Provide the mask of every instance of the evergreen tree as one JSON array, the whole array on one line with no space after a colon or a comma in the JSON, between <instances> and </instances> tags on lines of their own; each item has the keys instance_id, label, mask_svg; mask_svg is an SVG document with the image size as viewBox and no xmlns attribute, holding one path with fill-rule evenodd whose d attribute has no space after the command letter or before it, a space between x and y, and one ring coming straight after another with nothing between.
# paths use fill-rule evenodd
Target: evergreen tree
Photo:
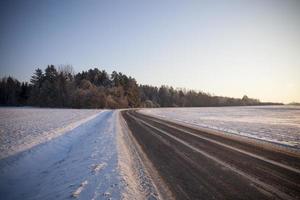
<instances>
[{"instance_id":1,"label":"evergreen tree","mask_svg":"<svg viewBox=\"0 0 300 200\"><path fill-rule=\"evenodd\" d=\"M40 106L41 104L40 97L41 99L41 90L42 84L44 80L44 75L42 70L38 68L38 70L37 68L31 78L30 82L31 84L31 89L32 87L30 94L29 101L31 105Z\"/></svg>"},{"instance_id":2,"label":"evergreen tree","mask_svg":"<svg viewBox=\"0 0 300 200\"><path fill-rule=\"evenodd\" d=\"M61 105L59 94L58 75L58 73L54 65L49 65L45 70L45 74L44 79L40 92L40 106L47 107L60 107Z\"/></svg>"}]
</instances>

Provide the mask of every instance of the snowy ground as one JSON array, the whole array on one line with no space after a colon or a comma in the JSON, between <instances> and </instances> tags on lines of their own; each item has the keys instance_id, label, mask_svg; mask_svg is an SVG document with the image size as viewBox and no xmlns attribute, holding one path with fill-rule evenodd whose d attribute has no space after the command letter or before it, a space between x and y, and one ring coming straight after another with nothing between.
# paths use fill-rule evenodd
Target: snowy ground
<instances>
[{"instance_id":1,"label":"snowy ground","mask_svg":"<svg viewBox=\"0 0 300 200\"><path fill-rule=\"evenodd\" d=\"M20 144L19 140L27 142L27 136L30 135L33 145L20 152L5 157L0 160L0 199L91 199L151 199L154 193L150 181L143 178L138 174L143 170L130 154L129 146L124 139L124 135L122 131L127 128L119 122L119 111L112 111L106 110L99 113L99 110L80 110L32 109L18 109L10 108L14 111L3 110L14 114L8 116L5 122L1 122L2 137L6 139L1 141L1 148L6 149L7 142L12 142L18 145ZM52 129L57 130L55 136L45 141L40 139L50 133ZM15 130L19 130L20 134L14 137ZM3 119L5 113L0 113ZM9 124L9 120L13 124ZM76 126L72 125L76 122ZM25 135L25 139L21 138Z\"/></svg>"},{"instance_id":2,"label":"snowy ground","mask_svg":"<svg viewBox=\"0 0 300 200\"><path fill-rule=\"evenodd\" d=\"M293 148L300 149L300 107L294 106L256 106L252 107L214 107L192 108L171 108L143 109L139 111L142 113L189 124L195 126L218 130L229 133L236 134L272 142L288 146Z\"/></svg>"},{"instance_id":3,"label":"snowy ground","mask_svg":"<svg viewBox=\"0 0 300 200\"><path fill-rule=\"evenodd\" d=\"M134 144L130 142L129 133L125 121L121 118L119 110L88 110L54 109L16 108L0 108L0 199L117 199L157 199L159 196L144 165ZM141 112L160 117L191 124L197 126L205 127L275 142L294 147L300 150L300 108L287 106L263 107L234 107L212 108L175 108L153 109L142 109Z\"/></svg>"},{"instance_id":4,"label":"snowy ground","mask_svg":"<svg viewBox=\"0 0 300 200\"><path fill-rule=\"evenodd\" d=\"M68 109L50 109L28 108L0 108L0 159L28 149L36 145L56 137L62 134L67 131L72 129L89 120L96 116L101 110L90 110Z\"/></svg>"},{"instance_id":5,"label":"snowy ground","mask_svg":"<svg viewBox=\"0 0 300 200\"><path fill-rule=\"evenodd\" d=\"M81 199L108 199L110 198L119 199L120 195L120 190L119 179L117 171L117 161L114 126L111 121L113 112L104 112L95 118L89 121L69 132L46 143L36 146L28 151L0 160L0 190L1 196L5 199L71 199L73 196Z\"/></svg>"}]
</instances>

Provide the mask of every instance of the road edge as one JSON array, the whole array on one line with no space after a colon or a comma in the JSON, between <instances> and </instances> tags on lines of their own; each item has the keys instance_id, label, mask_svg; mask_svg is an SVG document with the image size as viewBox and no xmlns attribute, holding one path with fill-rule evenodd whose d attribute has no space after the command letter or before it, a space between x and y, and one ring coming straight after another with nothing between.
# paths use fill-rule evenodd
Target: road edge
<instances>
[{"instance_id":1,"label":"road edge","mask_svg":"<svg viewBox=\"0 0 300 200\"><path fill-rule=\"evenodd\" d=\"M118 150L120 154L118 162L120 169L121 175L124 181L126 186L124 196L123 194L124 199L175 199L172 193L158 173L158 172L153 165L136 140L132 134L124 118L122 116L121 111L117 111L117 123L121 126L118 126L118 134L117 138L118 146Z\"/></svg>"}]
</instances>

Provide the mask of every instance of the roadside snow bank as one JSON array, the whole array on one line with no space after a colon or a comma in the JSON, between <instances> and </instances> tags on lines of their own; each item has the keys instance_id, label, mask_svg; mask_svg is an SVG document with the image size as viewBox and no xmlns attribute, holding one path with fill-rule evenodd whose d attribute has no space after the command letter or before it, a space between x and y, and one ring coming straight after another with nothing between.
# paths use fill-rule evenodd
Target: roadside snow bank
<instances>
[{"instance_id":1,"label":"roadside snow bank","mask_svg":"<svg viewBox=\"0 0 300 200\"><path fill-rule=\"evenodd\" d=\"M0 159L4 158L22 151L29 149L38 144L40 144L59 136L96 117L100 112L100 110L59 109L27 108L0 108Z\"/></svg>"},{"instance_id":2,"label":"roadside snow bank","mask_svg":"<svg viewBox=\"0 0 300 200\"><path fill-rule=\"evenodd\" d=\"M122 199L127 200L154 199L161 199L154 184L152 179L147 171L138 151L137 147L133 140L132 140L130 131L127 126L125 120L121 117L121 113L118 111L116 119L117 128L116 126L117 135L118 153L118 165L119 171L124 188L124 192L122 194Z\"/></svg>"},{"instance_id":3,"label":"roadside snow bank","mask_svg":"<svg viewBox=\"0 0 300 200\"><path fill-rule=\"evenodd\" d=\"M300 107L294 106L247 106L243 107L213 107L191 108L169 108L147 109L141 109L140 112L144 114L150 115L177 122L183 123L197 127L211 129L221 131L226 133L244 136L270 142L292 148L296 150L300 150Z\"/></svg>"}]
</instances>

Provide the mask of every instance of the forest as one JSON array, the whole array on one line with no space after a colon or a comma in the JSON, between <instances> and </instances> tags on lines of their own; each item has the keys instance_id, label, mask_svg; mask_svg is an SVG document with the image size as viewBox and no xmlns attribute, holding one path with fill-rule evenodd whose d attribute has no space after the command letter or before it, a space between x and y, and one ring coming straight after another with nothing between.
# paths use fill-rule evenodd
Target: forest
<instances>
[{"instance_id":1,"label":"forest","mask_svg":"<svg viewBox=\"0 0 300 200\"><path fill-rule=\"evenodd\" d=\"M36 69L31 77L30 82L21 82L11 76L1 78L0 83L0 106L28 106L41 107L64 108L107 108L111 109L124 108L153 107L193 107L216 106L234 106L257 105L273 105L279 103L261 102L257 99L250 98L245 95L241 98L234 98L211 95L211 94L199 91L184 89L175 89L169 86L154 87L154 86L138 84L136 80L132 77L119 72L113 71L110 75L104 70L96 68L81 72L75 73L71 65L62 65L57 67L53 65L48 65L44 71L40 68Z\"/></svg>"}]
</instances>

